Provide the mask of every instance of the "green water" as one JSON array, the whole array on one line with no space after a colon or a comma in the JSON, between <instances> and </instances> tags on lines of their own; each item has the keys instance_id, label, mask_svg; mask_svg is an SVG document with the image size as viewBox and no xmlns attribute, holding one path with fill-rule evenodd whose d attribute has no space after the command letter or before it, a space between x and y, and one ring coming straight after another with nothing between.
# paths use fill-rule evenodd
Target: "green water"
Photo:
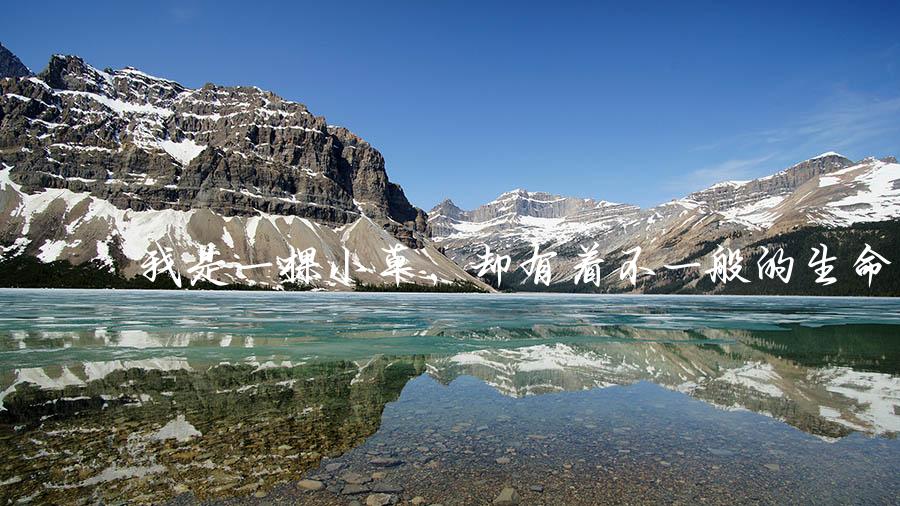
<instances>
[{"instance_id":1,"label":"green water","mask_svg":"<svg viewBox=\"0 0 900 506\"><path fill-rule=\"evenodd\" d=\"M525 503L584 504L631 502L891 503L900 490L894 478L900 470L900 301L881 299L722 297L268 293L0 290L0 438L0 499L50 503L298 500L312 504L346 504L380 488L402 501L417 496L447 505L488 503L506 485L516 489ZM325 489L305 494L292 484L305 475L322 482ZM344 479L347 473L386 475L355 485Z\"/></svg>"}]
</instances>

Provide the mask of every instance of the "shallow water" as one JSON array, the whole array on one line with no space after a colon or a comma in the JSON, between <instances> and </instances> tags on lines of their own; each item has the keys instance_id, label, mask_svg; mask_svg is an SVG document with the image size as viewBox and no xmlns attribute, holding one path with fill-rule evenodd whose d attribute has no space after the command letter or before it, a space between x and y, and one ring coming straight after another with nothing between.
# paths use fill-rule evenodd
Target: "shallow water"
<instances>
[{"instance_id":1,"label":"shallow water","mask_svg":"<svg viewBox=\"0 0 900 506\"><path fill-rule=\"evenodd\" d=\"M900 464L900 301L885 299L629 296L371 294L0 290L0 438L0 498L41 503L253 501L297 500L313 504L347 504L379 491L404 502L420 495L427 503L466 504L491 502L505 487L513 487L524 503L575 504L664 502L699 503L891 503L898 496ZM320 481L324 490L304 493L296 484L302 477Z\"/></svg>"}]
</instances>

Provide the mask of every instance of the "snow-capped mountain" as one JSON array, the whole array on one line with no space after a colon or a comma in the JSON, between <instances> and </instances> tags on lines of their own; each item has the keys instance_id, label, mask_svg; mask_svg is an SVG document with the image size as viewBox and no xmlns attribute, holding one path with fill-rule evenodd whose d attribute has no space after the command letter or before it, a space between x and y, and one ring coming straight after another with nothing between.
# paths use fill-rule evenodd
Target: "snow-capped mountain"
<instances>
[{"instance_id":1,"label":"snow-capped mountain","mask_svg":"<svg viewBox=\"0 0 900 506\"><path fill-rule=\"evenodd\" d=\"M400 187L389 181L381 154L361 138L310 113L305 106L254 87L225 87L208 84L196 90L131 68L98 70L75 56L54 55L39 75L0 79L0 254L3 258L30 256L45 262L65 259L76 265L92 261L130 278L144 272L153 258L171 257L161 265L184 277L215 248L215 254L206 263L222 262L212 275L217 282L279 285L283 276L276 260L315 246L315 262L324 288L346 288L348 276L331 277L333 266L366 283L380 284L394 280L380 274L388 269L385 250L406 247L399 255L408 261L406 281L430 284L471 278L427 242L425 213L410 204Z\"/></svg>"},{"instance_id":2,"label":"snow-capped mountain","mask_svg":"<svg viewBox=\"0 0 900 506\"><path fill-rule=\"evenodd\" d=\"M701 271L711 266L714 244L738 248L807 227L845 227L857 224L900 219L900 167L894 158L868 158L856 163L837 153L829 152L799 163L772 175L754 180L724 182L649 209L641 209L635 206L516 190L472 211L461 210L447 199L428 213L435 240L458 264L471 268L478 263L485 244L495 252L513 256L513 272L517 263L531 257L535 243L540 245L542 251L556 251L553 283L564 283L573 279L578 256L595 243L604 258L620 259L624 251L641 246L641 265L655 272L672 263L701 262ZM620 279L617 264L604 266L604 279L599 287L614 291L633 288Z\"/></svg>"},{"instance_id":3,"label":"snow-capped mountain","mask_svg":"<svg viewBox=\"0 0 900 506\"><path fill-rule=\"evenodd\" d=\"M828 152L807 160L775 174L749 181L728 181L689 195L686 200L700 203L710 210L721 214L728 222L740 224L752 229L762 230L776 226L785 227L810 223L832 226L842 226L856 223L892 219L900 217L900 192L893 188L893 182L900 178L895 159L878 160L871 158L855 163L835 152Z\"/></svg>"},{"instance_id":4,"label":"snow-capped mountain","mask_svg":"<svg viewBox=\"0 0 900 506\"><path fill-rule=\"evenodd\" d=\"M462 211L449 198L431 210L428 219L434 237L444 243L458 242L467 243L489 240L492 246L505 247L524 242L566 241L593 232L613 228L639 212L639 208L629 205L555 195L518 189L503 194L493 201L470 211Z\"/></svg>"}]
</instances>

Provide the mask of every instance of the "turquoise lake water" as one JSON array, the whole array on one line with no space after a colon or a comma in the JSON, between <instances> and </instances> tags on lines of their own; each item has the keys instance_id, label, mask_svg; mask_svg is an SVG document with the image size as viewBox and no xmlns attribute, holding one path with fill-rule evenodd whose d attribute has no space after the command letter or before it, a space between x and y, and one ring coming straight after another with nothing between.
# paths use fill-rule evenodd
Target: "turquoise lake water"
<instances>
[{"instance_id":1,"label":"turquoise lake water","mask_svg":"<svg viewBox=\"0 0 900 506\"><path fill-rule=\"evenodd\" d=\"M900 301L890 299L755 297L373 294L43 290L0 290L0 434L5 442L0 463L0 499L39 503L265 501L344 504L383 492L399 502L422 496L426 504L489 504L503 488L514 488L524 504L591 504L627 502L736 503L892 503L900 493L900 444ZM295 483L304 477L321 483L323 489L306 493Z\"/></svg>"}]
</instances>

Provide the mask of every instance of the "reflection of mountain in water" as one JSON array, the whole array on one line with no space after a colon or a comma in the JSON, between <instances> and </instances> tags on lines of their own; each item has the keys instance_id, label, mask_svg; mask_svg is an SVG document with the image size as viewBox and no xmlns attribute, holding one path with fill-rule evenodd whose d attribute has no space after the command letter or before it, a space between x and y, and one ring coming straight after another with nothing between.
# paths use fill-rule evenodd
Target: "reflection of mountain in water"
<instances>
[{"instance_id":1,"label":"reflection of mountain in water","mask_svg":"<svg viewBox=\"0 0 900 506\"><path fill-rule=\"evenodd\" d=\"M129 361L89 362L82 366L19 369L15 384L6 389L0 419L0 433L3 439L0 496L13 493L17 499L30 498L37 502L58 504L82 500L158 502L189 489L201 499L251 493L293 479L325 457L338 455L354 447L377 430L385 403L395 400L408 380L424 371L423 359L386 360L378 357L365 364L342 362L306 364L242 363L196 368L181 358Z\"/></svg>"},{"instance_id":2,"label":"reflection of mountain in water","mask_svg":"<svg viewBox=\"0 0 900 506\"><path fill-rule=\"evenodd\" d=\"M460 375L476 376L506 395L517 397L551 392L572 391L649 381L727 409L746 409L780 419L807 432L828 438L841 437L853 431L892 436L900 431L900 378L891 373L861 371L856 364L865 364L866 369L886 369L884 347L868 346L867 338L878 339L878 331L843 330L855 336L855 342L846 342L841 350L831 350L825 337L819 343L822 351L815 357L801 333L796 340L784 339L772 342L769 337L793 333L709 330L706 334L710 343L685 342L698 337L698 332L640 330L640 334L651 342L628 340L586 344L544 344L513 349L487 349L459 354L429 363L429 373L445 383Z\"/></svg>"},{"instance_id":3,"label":"reflection of mountain in water","mask_svg":"<svg viewBox=\"0 0 900 506\"><path fill-rule=\"evenodd\" d=\"M120 359L17 369L3 380L0 435L3 439L0 494L49 503L89 500L161 501L190 489L200 500L266 491L276 484L297 479L304 471L318 466L323 456L337 456L356 446L379 429L384 405L397 399L409 379L426 372L444 384L462 375L478 377L501 393L513 397L651 382L725 409L745 409L770 416L825 439L843 437L855 431L892 437L900 430L900 381L887 326L844 325L841 330L792 328L775 332L730 329L660 330L622 326L593 327L603 335L589 338L581 327L547 326L513 332L500 328L481 331L482 346L496 339L508 347L442 355L390 357L380 356L362 362L247 359L209 365L179 357ZM90 335L80 346L142 343L145 336L118 334L107 336ZM28 348L61 345L73 336L21 335ZM204 342L221 351L221 335L186 337L194 350ZM563 343L549 335L574 335Z\"/></svg>"}]
</instances>

